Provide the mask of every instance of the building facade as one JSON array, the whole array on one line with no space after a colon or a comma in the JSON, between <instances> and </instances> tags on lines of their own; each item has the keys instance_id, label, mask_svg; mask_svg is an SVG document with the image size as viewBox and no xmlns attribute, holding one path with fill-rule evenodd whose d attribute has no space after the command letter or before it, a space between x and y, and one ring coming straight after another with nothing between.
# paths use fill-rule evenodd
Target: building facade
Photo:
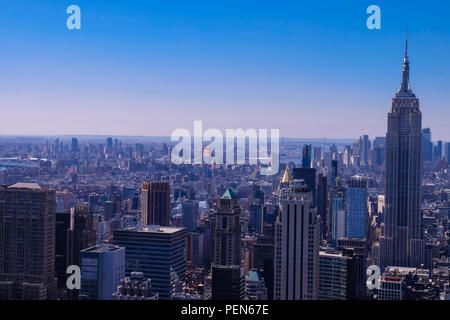
<instances>
[{"instance_id":1,"label":"building facade","mask_svg":"<svg viewBox=\"0 0 450 320\"><path fill-rule=\"evenodd\" d=\"M170 210L170 184L167 182L143 182L141 194L141 214L140 221L143 226L154 225L169 226Z\"/></svg>"},{"instance_id":2,"label":"building facade","mask_svg":"<svg viewBox=\"0 0 450 320\"><path fill-rule=\"evenodd\" d=\"M112 245L103 244L84 249L80 253L81 267L81 280L80 299L87 300L112 300L120 280L125 277L125 248Z\"/></svg>"},{"instance_id":3,"label":"building facade","mask_svg":"<svg viewBox=\"0 0 450 320\"><path fill-rule=\"evenodd\" d=\"M46 189L35 183L16 183L16 184L0 188L0 299L35 300L56 299L57 281L55 277L55 239L56 217L55 209L56 199L54 190Z\"/></svg>"},{"instance_id":4,"label":"building facade","mask_svg":"<svg viewBox=\"0 0 450 320\"><path fill-rule=\"evenodd\" d=\"M185 256L186 234L185 228L173 227L166 227L150 225L145 227L128 228L114 231L113 240L113 244L125 248L126 266L126 276L130 276L133 271L142 272L146 278L152 279L152 286L155 292L159 293L159 299L163 300L167 300L171 298L171 274L174 270L181 282L185 282L186 263Z\"/></svg>"},{"instance_id":5,"label":"building facade","mask_svg":"<svg viewBox=\"0 0 450 320\"><path fill-rule=\"evenodd\" d=\"M382 267L391 266L417 267L424 262L424 247L421 207L422 149L422 116L419 106L419 101L410 88L408 50L407 52L407 40L404 60L401 86L392 101L391 109L388 115L388 126L386 138L386 154L385 195L386 207L384 232L380 238L380 248L381 252L380 261Z\"/></svg>"},{"instance_id":6,"label":"building facade","mask_svg":"<svg viewBox=\"0 0 450 320\"><path fill-rule=\"evenodd\" d=\"M274 300L310 300L317 299L318 289L318 267L320 236L320 228L316 210L312 205L312 193L303 180L292 180L289 187L281 191L281 212L277 220L275 230L275 252L274 267L275 271Z\"/></svg>"}]
</instances>

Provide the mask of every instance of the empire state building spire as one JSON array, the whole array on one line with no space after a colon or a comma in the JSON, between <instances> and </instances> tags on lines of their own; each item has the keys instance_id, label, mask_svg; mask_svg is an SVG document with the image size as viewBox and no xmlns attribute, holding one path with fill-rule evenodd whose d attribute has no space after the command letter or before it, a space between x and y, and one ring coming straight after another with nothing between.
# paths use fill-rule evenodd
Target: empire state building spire
<instances>
[{"instance_id":1,"label":"empire state building spire","mask_svg":"<svg viewBox=\"0 0 450 320\"><path fill-rule=\"evenodd\" d=\"M403 65L402 76L402 80L400 88L397 92L396 96L399 97L415 97L410 87L409 73L409 69L408 48L408 31L406 34L405 53L405 55Z\"/></svg>"}]
</instances>

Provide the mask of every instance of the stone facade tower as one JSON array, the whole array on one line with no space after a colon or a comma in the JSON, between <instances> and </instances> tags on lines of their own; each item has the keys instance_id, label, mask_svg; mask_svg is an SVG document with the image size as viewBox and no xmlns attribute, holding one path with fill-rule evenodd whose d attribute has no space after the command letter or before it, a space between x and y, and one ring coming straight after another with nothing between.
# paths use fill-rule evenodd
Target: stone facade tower
<instances>
[{"instance_id":1,"label":"stone facade tower","mask_svg":"<svg viewBox=\"0 0 450 320\"><path fill-rule=\"evenodd\" d=\"M380 242L381 250L380 263L382 267L393 266L418 267L424 260L424 244L422 227L421 200L422 152L422 116L419 107L419 100L411 90L409 79L408 40L406 40L406 45L401 86L392 101L391 109L388 115L388 125L386 139L386 157L385 188L386 210L384 231L381 236Z\"/></svg>"}]
</instances>

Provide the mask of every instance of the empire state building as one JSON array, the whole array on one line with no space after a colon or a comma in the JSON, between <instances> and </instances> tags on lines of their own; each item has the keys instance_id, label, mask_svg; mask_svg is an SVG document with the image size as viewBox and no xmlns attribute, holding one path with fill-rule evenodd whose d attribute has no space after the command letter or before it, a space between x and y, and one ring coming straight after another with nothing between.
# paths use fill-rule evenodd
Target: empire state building
<instances>
[{"instance_id":1,"label":"empire state building","mask_svg":"<svg viewBox=\"0 0 450 320\"><path fill-rule=\"evenodd\" d=\"M401 86L392 100L391 109L388 115L386 142L385 203L386 207L384 225L380 239L380 263L382 268L389 266L420 267L424 260L424 244L422 228L421 203L422 147L422 116L419 106L419 101L410 88L408 50L408 41L407 39L403 66Z\"/></svg>"}]
</instances>

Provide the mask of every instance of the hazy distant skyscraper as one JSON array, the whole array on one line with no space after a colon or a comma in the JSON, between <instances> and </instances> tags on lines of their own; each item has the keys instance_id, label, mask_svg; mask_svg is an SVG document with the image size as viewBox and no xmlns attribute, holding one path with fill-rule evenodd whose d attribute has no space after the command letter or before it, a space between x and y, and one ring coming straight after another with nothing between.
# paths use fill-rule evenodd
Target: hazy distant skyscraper
<instances>
[{"instance_id":1,"label":"hazy distant skyscraper","mask_svg":"<svg viewBox=\"0 0 450 320\"><path fill-rule=\"evenodd\" d=\"M331 186L335 186L335 181L338 176L338 160L332 160L331 163L331 179L330 184Z\"/></svg>"},{"instance_id":2,"label":"hazy distant skyscraper","mask_svg":"<svg viewBox=\"0 0 450 320\"><path fill-rule=\"evenodd\" d=\"M445 145L445 158L448 164L450 164L450 142L446 142Z\"/></svg>"},{"instance_id":3,"label":"hazy distant skyscraper","mask_svg":"<svg viewBox=\"0 0 450 320\"><path fill-rule=\"evenodd\" d=\"M386 138L386 177L385 194L386 208L384 234L380 237L380 262L383 267L390 266L420 266L424 257L424 243L421 225L421 185L422 163L422 116L419 107L419 101L410 88L409 75L409 64L407 52L407 40L406 45L401 86L392 101L391 110L388 114L388 126Z\"/></svg>"},{"instance_id":4,"label":"hazy distant skyscraper","mask_svg":"<svg viewBox=\"0 0 450 320\"><path fill-rule=\"evenodd\" d=\"M310 168L311 166L312 144L306 144L304 145L303 146L302 168Z\"/></svg>"},{"instance_id":5,"label":"hazy distant skyscraper","mask_svg":"<svg viewBox=\"0 0 450 320\"><path fill-rule=\"evenodd\" d=\"M72 144L71 148L72 152L78 152L79 150L78 143L78 139L74 137L73 139L72 137Z\"/></svg>"},{"instance_id":6,"label":"hazy distant skyscraper","mask_svg":"<svg viewBox=\"0 0 450 320\"><path fill-rule=\"evenodd\" d=\"M433 149L433 160L436 161L442 158L442 147L443 145L441 140L438 140L436 144Z\"/></svg>"},{"instance_id":7,"label":"hazy distant skyscraper","mask_svg":"<svg viewBox=\"0 0 450 320\"><path fill-rule=\"evenodd\" d=\"M361 145L360 146L360 164L363 165L367 165L369 160L369 156L370 142L368 135L363 135L360 140Z\"/></svg>"},{"instance_id":8,"label":"hazy distant skyscraper","mask_svg":"<svg viewBox=\"0 0 450 320\"><path fill-rule=\"evenodd\" d=\"M186 200L181 203L182 209L182 226L185 227L188 232L192 232L196 230L198 226L199 214L199 202L194 200Z\"/></svg>"},{"instance_id":9,"label":"hazy distant skyscraper","mask_svg":"<svg viewBox=\"0 0 450 320\"><path fill-rule=\"evenodd\" d=\"M432 159L433 146L431 132L430 128L424 128L422 131L422 157L424 161L431 161Z\"/></svg>"},{"instance_id":10,"label":"hazy distant skyscraper","mask_svg":"<svg viewBox=\"0 0 450 320\"><path fill-rule=\"evenodd\" d=\"M374 141L374 147L373 145L375 156L374 155L375 161L374 161L377 166L381 166L384 164L385 160L386 141L386 137L376 137Z\"/></svg>"},{"instance_id":11,"label":"hazy distant skyscraper","mask_svg":"<svg viewBox=\"0 0 450 320\"><path fill-rule=\"evenodd\" d=\"M167 226L169 225L170 211L170 184L167 182L143 182L142 186L141 209L141 223L143 226L150 225L156 225Z\"/></svg>"}]
</instances>

